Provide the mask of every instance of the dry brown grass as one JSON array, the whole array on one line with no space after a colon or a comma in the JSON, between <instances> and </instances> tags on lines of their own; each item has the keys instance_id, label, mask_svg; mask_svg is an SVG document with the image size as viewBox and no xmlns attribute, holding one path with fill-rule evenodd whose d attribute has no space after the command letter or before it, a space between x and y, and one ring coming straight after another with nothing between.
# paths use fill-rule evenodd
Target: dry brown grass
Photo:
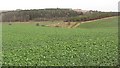
<instances>
[{"instance_id":1,"label":"dry brown grass","mask_svg":"<svg viewBox=\"0 0 120 68\"><path fill-rule=\"evenodd\" d=\"M52 27L56 27L69 28L73 28L74 26L74 28L78 26L80 24L76 22L62 22L64 23L59 23L47 25L47 26Z\"/></svg>"}]
</instances>

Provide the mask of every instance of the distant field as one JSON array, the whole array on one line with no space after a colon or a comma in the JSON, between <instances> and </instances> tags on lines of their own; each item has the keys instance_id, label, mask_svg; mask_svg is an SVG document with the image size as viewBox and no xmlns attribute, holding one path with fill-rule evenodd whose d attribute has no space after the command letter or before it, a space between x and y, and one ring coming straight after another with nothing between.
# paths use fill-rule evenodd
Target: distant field
<instances>
[{"instance_id":1,"label":"distant field","mask_svg":"<svg viewBox=\"0 0 120 68\"><path fill-rule=\"evenodd\" d=\"M92 29L101 28L109 28L114 27L112 28L116 27L114 28L118 27L118 17L110 17L112 18L104 19L102 21L102 19L95 21L87 23L84 23L79 26L81 28L91 28L89 29L94 28Z\"/></svg>"},{"instance_id":2,"label":"distant field","mask_svg":"<svg viewBox=\"0 0 120 68\"><path fill-rule=\"evenodd\" d=\"M23 66L27 65L31 65L47 66L45 65L52 66L63 66L61 65L70 66L74 65L79 66L97 66L95 65L102 66L113 66L118 64L117 58L118 58L117 48L118 44L118 31L117 26L118 22L117 21L117 17L113 17L115 18L103 20L99 20L94 22L81 24L78 28L63 28L49 27L45 27L37 26L34 24L29 24L19 23L10 25L6 24L3 24L3 43L3 55L4 53L3 60L4 60L3 65L23 65Z\"/></svg>"}]
</instances>

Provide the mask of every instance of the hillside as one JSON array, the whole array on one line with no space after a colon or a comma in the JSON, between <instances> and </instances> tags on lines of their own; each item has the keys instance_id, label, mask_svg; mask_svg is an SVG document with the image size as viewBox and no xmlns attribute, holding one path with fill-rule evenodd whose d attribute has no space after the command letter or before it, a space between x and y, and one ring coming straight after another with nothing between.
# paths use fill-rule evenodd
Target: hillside
<instances>
[{"instance_id":1,"label":"hillside","mask_svg":"<svg viewBox=\"0 0 120 68\"><path fill-rule=\"evenodd\" d=\"M79 28L84 28L88 29L95 28L107 28L118 27L118 17L109 17L111 18L100 19L95 21L91 21L86 23L86 22L80 24Z\"/></svg>"},{"instance_id":2,"label":"hillside","mask_svg":"<svg viewBox=\"0 0 120 68\"><path fill-rule=\"evenodd\" d=\"M23 22L32 20L33 21L43 21L53 19L57 20L58 19L64 19L69 17L73 17L81 15L80 11L79 13L70 9L61 9L57 8L55 9L38 9L24 10L17 10L4 12L2 13L3 15L3 21L8 22L14 22L18 21Z\"/></svg>"}]
</instances>

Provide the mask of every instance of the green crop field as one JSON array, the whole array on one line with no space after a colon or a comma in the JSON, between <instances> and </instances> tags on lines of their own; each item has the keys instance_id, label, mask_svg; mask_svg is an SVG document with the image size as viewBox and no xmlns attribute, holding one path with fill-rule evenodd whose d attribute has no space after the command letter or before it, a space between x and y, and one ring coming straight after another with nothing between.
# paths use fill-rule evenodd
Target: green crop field
<instances>
[{"instance_id":1,"label":"green crop field","mask_svg":"<svg viewBox=\"0 0 120 68\"><path fill-rule=\"evenodd\" d=\"M117 50L118 44L118 27L117 17L112 18L103 20L99 20L94 22L81 24L78 28L65 28L49 27L45 27L37 26L34 24L26 23L28 24L23 23L21 24L19 23L10 25L6 24L3 24L3 32L2 30L3 38L3 42L2 40L3 48L3 65L7 65L16 66L20 65L25 66L25 65L34 66L38 65L39 66L74 66L113 66L118 64L118 60L117 62L118 56Z\"/></svg>"},{"instance_id":2,"label":"green crop field","mask_svg":"<svg viewBox=\"0 0 120 68\"><path fill-rule=\"evenodd\" d=\"M83 28L111 28L109 29L113 28L117 28L118 26L118 17L114 17L107 19L107 18L103 20L101 20L101 19L96 21L82 24L78 27Z\"/></svg>"}]
</instances>

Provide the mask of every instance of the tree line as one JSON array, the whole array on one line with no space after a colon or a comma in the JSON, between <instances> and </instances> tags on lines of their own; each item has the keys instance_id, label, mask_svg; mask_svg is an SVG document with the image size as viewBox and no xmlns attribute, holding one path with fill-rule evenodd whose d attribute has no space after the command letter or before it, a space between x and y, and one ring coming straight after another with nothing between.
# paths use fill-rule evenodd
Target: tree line
<instances>
[{"instance_id":1,"label":"tree line","mask_svg":"<svg viewBox=\"0 0 120 68\"><path fill-rule=\"evenodd\" d=\"M79 16L75 17L71 17L64 21L67 22L78 22L87 21L99 19L107 17L118 16L118 12L93 12L95 13L90 13Z\"/></svg>"},{"instance_id":2,"label":"tree line","mask_svg":"<svg viewBox=\"0 0 120 68\"><path fill-rule=\"evenodd\" d=\"M93 11L91 10L86 13L85 13L81 11L82 12L77 12L71 9L66 9L54 8L51 8L47 9L36 9L26 10L22 10L18 9L20 10L8 11L0 13L2 14L2 21L5 22L21 22L36 21L41 21L56 20L62 20L66 22L77 22L86 21L98 19L105 18L105 17L118 16L118 13L116 12L107 12Z\"/></svg>"},{"instance_id":3,"label":"tree line","mask_svg":"<svg viewBox=\"0 0 120 68\"><path fill-rule=\"evenodd\" d=\"M12 11L2 12L2 21L5 22L14 22L21 21L19 22L33 21L43 21L52 19L56 20L54 19L65 19L69 17L75 17L83 14L81 13L83 12L79 12L79 13L70 9L61 9L58 8L54 9L38 9L24 10L16 10Z\"/></svg>"}]
</instances>

